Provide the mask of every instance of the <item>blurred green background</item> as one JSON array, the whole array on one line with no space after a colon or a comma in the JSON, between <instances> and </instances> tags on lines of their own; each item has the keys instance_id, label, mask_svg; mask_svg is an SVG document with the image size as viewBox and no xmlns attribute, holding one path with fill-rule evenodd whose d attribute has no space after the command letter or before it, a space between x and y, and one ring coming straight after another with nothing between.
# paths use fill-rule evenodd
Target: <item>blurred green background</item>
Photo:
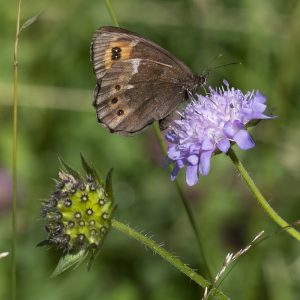
<instances>
[{"instance_id":1,"label":"blurred green background","mask_svg":"<svg viewBox=\"0 0 300 300\"><path fill-rule=\"evenodd\" d=\"M80 168L80 151L99 169L103 176L110 167L114 167L114 186L117 205L116 218L136 228L153 234L155 240L164 242L166 247L195 269L199 264L198 248L184 209L167 170L163 168L163 159L152 128L140 135L130 138L110 134L97 124L95 112L91 104L95 80L89 60L89 48L93 32L100 26L112 24L103 1L40 1L26 0L22 6L22 22L39 12L44 11L39 20L21 34L19 48L20 95L18 149L18 173L19 191L17 223L18 237L17 257L18 267L18 299L73 299L133 300L138 299L201 299L202 291L192 282L144 247L113 230L108 235L101 254L89 273L84 266L53 279L48 280L60 255L55 251L34 247L37 243L45 238L39 215L40 200L47 198L55 186L51 178L56 178L59 166L57 158L59 153L72 166ZM261 122L252 132L258 147L246 152L238 151L239 155L263 193L278 213L290 223L300 218L300 155L300 87L299 82L300 58L300 1L218 0L161 1L115 0L111 2L121 26L144 35L172 52L196 72L201 72L219 53L224 56L214 61L213 66L235 61L243 64L219 69L211 74L208 85L218 86L225 77L233 86L245 90L260 89L268 98L268 105L279 118L272 121ZM225 155L219 155L213 159L211 173L192 188L186 187L184 173L179 176L188 197L198 224L209 263L214 274L218 272L227 253L236 251L248 244L259 231L264 230L270 235L278 229L257 204ZM221 289L233 299L258 299L287 300L300 299L300 268L299 243L284 232L268 239L242 258L223 283ZM8 1L0 1L0 42L1 46L0 65L0 252L10 250L11 232L11 210L12 104L12 62L16 15L16 3ZM10 258L0 260L0 299L6 299L9 295Z\"/></svg>"}]
</instances>

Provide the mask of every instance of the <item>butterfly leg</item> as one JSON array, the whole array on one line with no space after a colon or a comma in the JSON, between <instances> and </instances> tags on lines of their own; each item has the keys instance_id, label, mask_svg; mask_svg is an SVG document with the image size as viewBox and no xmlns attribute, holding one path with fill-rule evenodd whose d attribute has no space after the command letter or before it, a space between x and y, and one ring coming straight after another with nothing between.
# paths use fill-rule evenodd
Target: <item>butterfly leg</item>
<instances>
[{"instance_id":1,"label":"butterfly leg","mask_svg":"<svg viewBox=\"0 0 300 300\"><path fill-rule=\"evenodd\" d=\"M177 111L178 110L175 110L164 118L160 120L159 121L159 126L161 131L163 131L167 129L168 129L168 128L173 121L180 118L180 116Z\"/></svg>"}]
</instances>

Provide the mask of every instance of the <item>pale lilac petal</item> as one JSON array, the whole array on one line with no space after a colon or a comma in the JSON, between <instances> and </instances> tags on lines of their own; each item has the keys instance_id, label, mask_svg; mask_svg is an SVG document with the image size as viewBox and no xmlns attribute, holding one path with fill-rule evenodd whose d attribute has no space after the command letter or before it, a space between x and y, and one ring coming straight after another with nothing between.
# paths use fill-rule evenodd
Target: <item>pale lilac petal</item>
<instances>
[{"instance_id":1,"label":"pale lilac petal","mask_svg":"<svg viewBox=\"0 0 300 300\"><path fill-rule=\"evenodd\" d=\"M243 129L234 135L233 139L242 150L247 150L254 147L255 145L255 144L249 133L244 129Z\"/></svg>"},{"instance_id":2,"label":"pale lilac petal","mask_svg":"<svg viewBox=\"0 0 300 300\"><path fill-rule=\"evenodd\" d=\"M217 146L219 150L225 153L227 153L227 151L228 151L230 147L230 143L228 139L225 138L223 139L217 143Z\"/></svg>"},{"instance_id":3,"label":"pale lilac petal","mask_svg":"<svg viewBox=\"0 0 300 300\"><path fill-rule=\"evenodd\" d=\"M181 157L181 153L178 149L174 147L170 147L168 151L168 157L172 160L176 160L180 158Z\"/></svg>"},{"instance_id":4,"label":"pale lilac petal","mask_svg":"<svg viewBox=\"0 0 300 300\"><path fill-rule=\"evenodd\" d=\"M189 186L192 186L196 184L198 180L198 165L188 165L186 171L186 181Z\"/></svg>"},{"instance_id":5,"label":"pale lilac petal","mask_svg":"<svg viewBox=\"0 0 300 300\"><path fill-rule=\"evenodd\" d=\"M200 149L200 144L199 146L197 142L196 144L189 144L185 145L189 148L190 153L198 154Z\"/></svg>"},{"instance_id":6,"label":"pale lilac petal","mask_svg":"<svg viewBox=\"0 0 300 300\"><path fill-rule=\"evenodd\" d=\"M209 139L205 139L202 144L202 150L203 150L205 151L214 149L215 146L214 145Z\"/></svg>"},{"instance_id":7,"label":"pale lilac petal","mask_svg":"<svg viewBox=\"0 0 300 300\"><path fill-rule=\"evenodd\" d=\"M258 90L253 98L253 102L259 103L263 104L266 103L266 98L267 100L266 95L265 97L262 93L261 94Z\"/></svg>"},{"instance_id":8,"label":"pale lilac petal","mask_svg":"<svg viewBox=\"0 0 300 300\"><path fill-rule=\"evenodd\" d=\"M276 118L276 116L268 116L264 114L260 113L256 112L258 113L253 113L252 115L252 119L255 120L264 120Z\"/></svg>"},{"instance_id":9,"label":"pale lilac petal","mask_svg":"<svg viewBox=\"0 0 300 300\"><path fill-rule=\"evenodd\" d=\"M185 165L184 161L180 159L181 160L177 160L177 164L179 168L183 168Z\"/></svg>"},{"instance_id":10,"label":"pale lilac petal","mask_svg":"<svg viewBox=\"0 0 300 300\"><path fill-rule=\"evenodd\" d=\"M203 176L208 175L210 168L210 160L213 152L211 151L204 151L206 152L202 152L200 156L200 161L199 168L200 174L205 175Z\"/></svg>"},{"instance_id":11,"label":"pale lilac petal","mask_svg":"<svg viewBox=\"0 0 300 300\"><path fill-rule=\"evenodd\" d=\"M190 155L187 159L187 160L191 165L195 165L198 164L199 159L197 155Z\"/></svg>"},{"instance_id":12,"label":"pale lilac petal","mask_svg":"<svg viewBox=\"0 0 300 300\"><path fill-rule=\"evenodd\" d=\"M244 128L243 124L239 121L237 120L233 120L235 121L228 121L224 126L224 134L229 138L233 138L234 135L240 130Z\"/></svg>"}]
</instances>

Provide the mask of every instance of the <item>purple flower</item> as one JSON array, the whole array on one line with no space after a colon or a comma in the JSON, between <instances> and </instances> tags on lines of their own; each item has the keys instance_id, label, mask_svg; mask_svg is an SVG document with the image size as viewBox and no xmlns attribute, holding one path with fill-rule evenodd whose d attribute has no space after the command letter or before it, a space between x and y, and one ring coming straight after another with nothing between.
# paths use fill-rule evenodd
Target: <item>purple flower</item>
<instances>
[{"instance_id":1,"label":"purple flower","mask_svg":"<svg viewBox=\"0 0 300 300\"><path fill-rule=\"evenodd\" d=\"M269 119L274 117L264 115L266 98L258 91L247 92L245 95L239 89L230 88L228 82L224 81L224 86L218 89L209 88L209 91L206 96L197 95L192 97L192 101L181 115L182 119L174 121L165 138L169 142L168 157L175 165L170 179L174 180L179 170L186 165L186 181L189 186L195 185L199 179L199 175L208 175L210 168L210 160L213 154L218 150L226 154L232 143L236 143L242 150L247 150L255 146L255 144L245 127L250 121L262 119Z\"/></svg>"}]
</instances>

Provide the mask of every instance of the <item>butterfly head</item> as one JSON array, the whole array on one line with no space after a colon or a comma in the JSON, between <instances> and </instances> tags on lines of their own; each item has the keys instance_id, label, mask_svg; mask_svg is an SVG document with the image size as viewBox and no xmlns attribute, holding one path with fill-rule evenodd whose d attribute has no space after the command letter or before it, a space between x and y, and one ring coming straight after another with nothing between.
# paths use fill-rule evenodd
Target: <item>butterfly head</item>
<instances>
[{"instance_id":1,"label":"butterfly head","mask_svg":"<svg viewBox=\"0 0 300 300\"><path fill-rule=\"evenodd\" d=\"M193 80L191 81L187 90L193 94L197 92L197 90L205 85L206 85L207 77L208 77L208 73L204 73L200 74L197 74L193 75Z\"/></svg>"},{"instance_id":2,"label":"butterfly head","mask_svg":"<svg viewBox=\"0 0 300 300\"><path fill-rule=\"evenodd\" d=\"M202 86L206 85L207 77L208 77L208 73L207 72L205 73L199 74L195 74L194 77L194 82L198 89L199 86L200 87L204 87Z\"/></svg>"}]
</instances>

